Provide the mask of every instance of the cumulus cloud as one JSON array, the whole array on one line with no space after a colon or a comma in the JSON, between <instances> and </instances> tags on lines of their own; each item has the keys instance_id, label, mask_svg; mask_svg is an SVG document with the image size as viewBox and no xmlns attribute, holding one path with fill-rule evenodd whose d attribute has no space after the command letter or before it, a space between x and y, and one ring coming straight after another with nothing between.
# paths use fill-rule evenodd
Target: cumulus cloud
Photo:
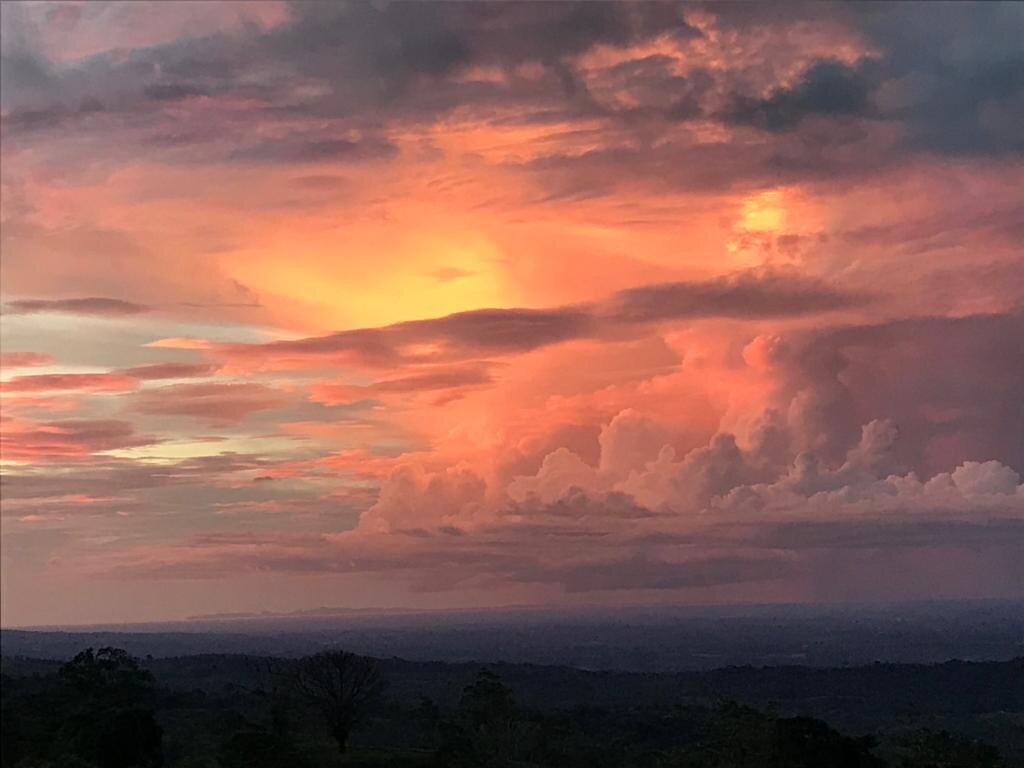
<instances>
[{"instance_id":1,"label":"cumulus cloud","mask_svg":"<svg viewBox=\"0 0 1024 768\"><path fill-rule=\"evenodd\" d=\"M927 317L828 330L791 338L788 348L776 350L775 370L780 386L775 395L802 439L804 448L836 461L859 439L859 425L874 418L896 418L902 436L894 448L899 464L923 474L934 474L964 460L985 461L995 457L1012 467L1024 467L1024 448L1018 436L1024 432L1024 412L1019 405L1024 386L1024 361L1018 351L1024 343L1024 318L1019 313L951 318Z\"/></svg>"},{"instance_id":2,"label":"cumulus cloud","mask_svg":"<svg viewBox=\"0 0 1024 768\"><path fill-rule=\"evenodd\" d=\"M573 491L583 491L589 494L602 492L610 487L609 481L599 473L597 469L589 465L574 453L566 448L560 448L545 456L537 473L531 476L518 476L509 484L508 493L513 500L522 501L536 499L543 503L549 504L560 500Z\"/></svg>"},{"instance_id":3,"label":"cumulus cloud","mask_svg":"<svg viewBox=\"0 0 1024 768\"><path fill-rule=\"evenodd\" d=\"M586 459L567 447L558 447L545 454L535 471L503 481L495 478L485 494L481 477L476 479L477 494L465 518L496 513L509 501L520 514L550 515L557 504L598 505L618 495L661 516L719 515L761 518L845 519L900 514L942 519L949 516L1019 515L1024 498L1019 475L1005 460L1014 458L1012 451L999 454L1004 460L973 461L962 451L941 470L919 477L906 459L907 431L892 418L876 418L860 425L854 439L845 426L868 406L875 413L894 412L909 419L915 431L924 429L920 414L932 415L930 398L953 392L933 382L931 392L920 386L918 377L930 376L927 369L902 374L922 411L901 411L890 406L901 401L900 382L889 382L887 401L866 400L860 386L870 378L866 372L850 373L859 366L888 365L887 351L875 346L932 325L943 328L945 346L978 358L977 367L1004 366L1010 378L1000 373L996 390L1024 391L1011 375L1019 367L1013 355L1001 356L1004 342L1011 345L1020 328L1016 318L967 318L853 328L781 338L761 337L744 349L744 361L759 373L770 372L782 384L774 399L783 409L771 408L754 420L742 447L734 435L722 431L707 443L678 456L668 427L634 410L622 411L603 427L597 439L599 453L595 461ZM931 421L931 439L945 440L949 434L946 420ZM414 506L415 488L403 488L404 504ZM965 406L973 403L972 392L959 393ZM1006 322L997 342L989 331ZM947 358L936 352L932 362L944 365ZM906 367L897 351L891 365ZM453 515L454 500L448 500L446 515ZM917 431L909 438L918 442L925 437ZM969 339L983 347L965 345ZM1003 425L1008 437L1013 426ZM896 349L910 349L897 341Z\"/></svg>"},{"instance_id":4,"label":"cumulus cloud","mask_svg":"<svg viewBox=\"0 0 1024 768\"><path fill-rule=\"evenodd\" d=\"M949 472L938 473L924 480L898 466L894 458L899 433L893 422L876 420L863 426L861 438L839 465L831 465L812 452L800 452L788 463L780 465L774 457L766 458L758 448L741 450L732 434L718 433L707 446L697 447L678 460L671 445L662 445L656 458L625 476L603 460L595 468L564 448L547 455L536 475L516 477L507 489L513 500L551 504L581 492L594 500L615 492L664 515L722 514L751 516L761 522L775 515L811 519L899 513L946 514L1019 514L1024 511L1024 492L1017 471L998 461L964 462ZM657 441L644 446L647 454L656 449Z\"/></svg>"},{"instance_id":5,"label":"cumulus cloud","mask_svg":"<svg viewBox=\"0 0 1024 768\"><path fill-rule=\"evenodd\" d=\"M414 581L422 589L448 589L460 584L552 584L565 591L687 590L810 579L821 550L856 553L880 547L892 553L967 546L1002 547L1024 513L1024 488L1006 453L977 459L962 450L937 471L923 473L906 459L905 442L947 438L950 413L974 401L973 388L961 392L929 379L929 366L967 362L987 372L990 392L1013 391L1018 362L1005 354L1021 329L1017 317L922 318L918 321L759 335L726 357L736 373L768 379L767 410L749 414L739 435L722 428L703 444L682 450L676 426L637 407L624 409L571 441L569 430L543 442L536 463L470 461L450 463L429 454L394 460L375 500L366 504L355 530L329 537L318 536L254 543L247 538L194 541L178 548L122 553L115 562L101 557L94 565L121 573L216 575L253 569L287 572L379 572ZM130 394L133 406L146 413L190 415L209 420L234 420L279 403L282 394L262 385L182 384ZM483 380L486 366L427 366L415 374L377 380L377 395L429 392ZM224 514L246 514L255 509L310 509L311 504L258 499L221 504ZM186 363L132 369L142 379L206 372ZM141 438L123 433L95 445L128 444ZM885 398L870 395L879 376L889 377ZM927 330L936 344L908 344ZM1002 407L997 396L986 405Z\"/></svg>"},{"instance_id":6,"label":"cumulus cloud","mask_svg":"<svg viewBox=\"0 0 1024 768\"><path fill-rule=\"evenodd\" d=\"M930 553L1001 552L1024 533L1024 487L1017 472L999 461L967 462L924 479L899 467L896 448L902 438L894 422L879 419L862 425L859 439L839 462L829 462L805 450L782 460L770 440L754 440L742 448L733 435L724 432L677 458L664 428L633 409L616 415L595 438L601 451L592 463L564 447L548 451L535 472L510 478L482 474L468 465L442 466L403 459L382 482L379 495L353 530L329 535L267 535L243 533L198 536L176 545L148 546L85 558L89 572L165 578L209 578L248 571L291 573L377 573L408 582L413 589L429 591L475 586L549 585L569 593L722 589L738 585L791 585L823 579L821 552L829 553L832 567L852 567L868 552L884 570L895 561ZM223 457L223 470L213 465L196 471L265 472L258 464ZM167 471L176 483L190 475L181 467ZM760 424L782 429L775 416L769 413Z\"/></svg>"},{"instance_id":7,"label":"cumulus cloud","mask_svg":"<svg viewBox=\"0 0 1024 768\"><path fill-rule=\"evenodd\" d=\"M529 471L485 477L463 467L458 474L474 489L470 503L448 494L443 503L417 504L417 488L446 488L451 478L443 471L426 472L416 483L384 484L382 492L403 500L395 521L408 514L427 526L424 510L442 508L444 520L473 524L507 512L508 504L517 516L559 517L554 508L565 504L594 513L612 498L622 498L658 517L686 519L694 515L761 518L844 519L903 514L936 519L1019 514L1023 495L1016 469L1014 410L1020 406L1010 393L1024 391L1018 357L1011 352L1023 327L1016 315L908 321L756 338L742 350L743 363L756 375L770 377L769 408L746 419L743 438L722 430L705 444L678 454L678 438L666 422L628 408L609 419L596 436L595 456L555 443ZM948 446L954 425L973 430L976 423L991 424L984 460L975 460L980 443L964 442L940 462L920 460L930 440ZM1004 423L998 426L978 410L971 374L945 373L947 365L983 371L989 393L1007 393L1007 401L989 396L986 407L1005 410ZM951 414L972 414L951 422ZM875 387L880 376L886 379L884 387Z\"/></svg>"},{"instance_id":8,"label":"cumulus cloud","mask_svg":"<svg viewBox=\"0 0 1024 768\"><path fill-rule=\"evenodd\" d=\"M600 470L612 477L626 478L633 471L642 469L645 465L657 458L660 451L669 441L669 433L666 427L641 413L631 409L626 409L614 416L608 424L603 427L598 438L600 449Z\"/></svg>"},{"instance_id":9,"label":"cumulus cloud","mask_svg":"<svg viewBox=\"0 0 1024 768\"><path fill-rule=\"evenodd\" d=\"M535 476L515 478L504 497L494 494L483 478L465 467L431 470L412 464L401 465L383 484L380 497L356 530L324 537L238 534L196 538L177 546L137 550L95 560L90 567L116 573L160 577L213 577L241 571L390 573L430 592L468 585L553 584L568 592L704 589L749 583L791 583L820 578L818 552L830 552L841 563L870 551L900 558L907 552L1007 547L1024 532L1024 490L1016 473L997 462L965 465L922 482L913 475L887 475L865 456L889 441L889 424L866 425L863 439L839 468L818 467L814 484L800 484L802 458L767 482L750 482L736 468L757 463L726 435L676 461L665 455L642 471L648 474L663 471L668 478L658 511L649 508L593 467L563 449L551 453Z\"/></svg>"},{"instance_id":10,"label":"cumulus cloud","mask_svg":"<svg viewBox=\"0 0 1024 768\"><path fill-rule=\"evenodd\" d=\"M1005 546L1005 536L1019 536L1024 513L1024 487L1017 472L999 461L967 462L924 479L900 467L896 456L900 433L894 421L877 419L862 426L859 439L836 464L804 450L783 461L771 441L755 440L742 449L732 434L722 433L677 459L663 426L630 409L615 416L599 434L600 457L593 464L563 446L547 453L534 473L505 480L485 477L464 466L434 469L405 463L383 482L379 501L364 514L359 529L336 540L347 558L356 541L369 549L385 544L374 537L403 533L420 541L422 550L438 560L450 544L463 552L501 546L501 558L492 562L463 560L457 582L470 578L490 581L557 584L569 592L691 588L803 578L814 572L812 551L860 551L878 547L894 553L911 549ZM558 564L545 560L547 544L559 547ZM776 415L768 414L761 424L780 430ZM366 554L368 567L388 567Z\"/></svg>"},{"instance_id":11,"label":"cumulus cloud","mask_svg":"<svg viewBox=\"0 0 1024 768\"><path fill-rule=\"evenodd\" d=\"M416 464L406 463L396 468L382 485L378 501L362 515L362 523L367 529L386 532L394 529L413 528L422 525L433 527L454 525L484 510L486 483L477 475L467 468L450 468L437 472L430 472Z\"/></svg>"},{"instance_id":12,"label":"cumulus cloud","mask_svg":"<svg viewBox=\"0 0 1024 768\"><path fill-rule=\"evenodd\" d=\"M1014 470L994 460L984 462L965 462L956 468L949 476L952 483L963 495L1012 495L1017 493L1020 486L1020 475ZM945 475L938 475L929 482L940 483L945 480Z\"/></svg>"},{"instance_id":13,"label":"cumulus cloud","mask_svg":"<svg viewBox=\"0 0 1024 768\"><path fill-rule=\"evenodd\" d=\"M780 580L797 600L870 582L885 596L902 568L926 595L928 579L1017 590L1024 457L1024 323L1020 311L1021 11L1019 6L799 5L784 12L757 4L503 3L90 6L60 8L20 5L4 10L3 89L5 307L14 346L54 353L4 352L4 496L10 518L64 515L74 503L140 516L105 537L70 536L64 568L178 577L273 573L379 574L424 590L513 585L597 593L645 589L746 599ZM153 443L131 417L205 457L155 462L110 452ZM120 318L87 344L54 332L77 317ZM269 456L229 454L253 426ZM990 583L942 571L984 565Z\"/></svg>"}]
</instances>

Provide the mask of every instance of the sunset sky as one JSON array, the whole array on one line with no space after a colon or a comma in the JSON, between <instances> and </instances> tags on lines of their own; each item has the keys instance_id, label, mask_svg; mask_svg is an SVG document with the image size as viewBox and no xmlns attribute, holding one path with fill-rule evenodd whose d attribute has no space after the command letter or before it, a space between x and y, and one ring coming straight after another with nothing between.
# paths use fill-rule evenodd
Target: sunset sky
<instances>
[{"instance_id":1,"label":"sunset sky","mask_svg":"<svg viewBox=\"0 0 1024 768\"><path fill-rule=\"evenodd\" d=\"M317 608L861 601L1024 596L1024 4L300 3L2 3L2 619L4 626L172 619L219 612L290 611Z\"/></svg>"}]
</instances>

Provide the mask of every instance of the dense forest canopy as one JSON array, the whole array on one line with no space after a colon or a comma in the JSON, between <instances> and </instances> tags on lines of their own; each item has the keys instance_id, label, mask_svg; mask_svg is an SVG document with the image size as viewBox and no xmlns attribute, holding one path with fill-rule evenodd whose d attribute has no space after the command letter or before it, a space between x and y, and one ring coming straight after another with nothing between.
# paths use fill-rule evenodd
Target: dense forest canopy
<instances>
[{"instance_id":1,"label":"dense forest canopy","mask_svg":"<svg viewBox=\"0 0 1024 768\"><path fill-rule=\"evenodd\" d=\"M671 675L594 672L534 665L462 665L375 659L342 651L327 651L296 660L228 654L141 660L118 648L85 649L64 663L5 656L3 671L3 768L226 768L353 766L620 768L998 768L1024 767L1024 661L914 665L881 664L843 669L733 667L712 672Z\"/></svg>"}]
</instances>

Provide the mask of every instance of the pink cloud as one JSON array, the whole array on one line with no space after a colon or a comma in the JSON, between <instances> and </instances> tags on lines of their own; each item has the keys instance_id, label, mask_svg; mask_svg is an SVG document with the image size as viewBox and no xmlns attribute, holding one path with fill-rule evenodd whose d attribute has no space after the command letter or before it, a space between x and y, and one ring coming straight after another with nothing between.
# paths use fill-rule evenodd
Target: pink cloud
<instances>
[{"instance_id":1,"label":"pink cloud","mask_svg":"<svg viewBox=\"0 0 1024 768\"><path fill-rule=\"evenodd\" d=\"M16 376L2 384L2 391L7 392L41 392L59 390L78 390L98 392L120 392L134 389L139 385L136 377L120 374L100 373L98 374L49 374Z\"/></svg>"},{"instance_id":2,"label":"pink cloud","mask_svg":"<svg viewBox=\"0 0 1024 768\"><path fill-rule=\"evenodd\" d=\"M44 462L86 459L100 452L155 444L157 440L137 434L130 422L109 419L105 420L71 419L39 423L4 420L0 438L4 458L15 461Z\"/></svg>"},{"instance_id":3,"label":"pink cloud","mask_svg":"<svg viewBox=\"0 0 1024 768\"><path fill-rule=\"evenodd\" d=\"M138 412L150 415L175 416L187 416L214 423L239 422L254 413L282 408L289 402L283 392L261 384L253 383L209 383L205 384L179 384L144 390L133 395L130 406Z\"/></svg>"},{"instance_id":4,"label":"pink cloud","mask_svg":"<svg viewBox=\"0 0 1024 768\"><path fill-rule=\"evenodd\" d=\"M368 385L352 385L325 383L312 384L309 389L312 400L330 405L346 404L370 398L394 395L445 392L447 397L458 397L468 389L489 384L492 380L487 364L456 366L430 366L425 369L416 369L408 375L378 380Z\"/></svg>"},{"instance_id":5,"label":"pink cloud","mask_svg":"<svg viewBox=\"0 0 1024 768\"><path fill-rule=\"evenodd\" d=\"M166 379L193 378L208 376L216 372L218 365L208 364L176 363L160 363L140 366L118 370L117 374L145 381Z\"/></svg>"},{"instance_id":6,"label":"pink cloud","mask_svg":"<svg viewBox=\"0 0 1024 768\"><path fill-rule=\"evenodd\" d=\"M13 70L4 87L4 345L54 353L3 352L4 505L11 519L81 528L30 567L59 579L78 570L167 577L342 574L361 579L367 602L429 590L538 593L717 595L818 595L817 584L888 587L863 564L876 554L897 574L902 561L955 591L970 580L926 568L929 554L967 569L991 557L992 584L1020 592L1007 550L1020 539L1024 343L1019 92L991 69L1019 55L1019 13L997 3L980 14L953 5L937 15L908 6L884 6L868 16L825 3L776 12L755 4L668 7L657 4L496 4L484 15L463 4L117 4L5 7L15 59L38 63L40 78ZM160 441L168 448L160 460L110 452ZM75 523L74 507L135 517ZM52 610L30 574L23 604ZM965 28L986 44L964 45Z\"/></svg>"},{"instance_id":7,"label":"pink cloud","mask_svg":"<svg viewBox=\"0 0 1024 768\"><path fill-rule=\"evenodd\" d=\"M53 364L55 361L51 355L40 353L21 351L13 351L0 353L0 368L14 368L44 366Z\"/></svg>"}]
</instances>

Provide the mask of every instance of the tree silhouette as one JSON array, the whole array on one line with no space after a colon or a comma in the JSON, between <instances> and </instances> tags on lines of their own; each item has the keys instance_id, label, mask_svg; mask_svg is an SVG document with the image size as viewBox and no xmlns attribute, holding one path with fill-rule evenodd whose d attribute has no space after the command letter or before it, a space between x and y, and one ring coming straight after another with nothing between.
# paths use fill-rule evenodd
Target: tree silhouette
<instances>
[{"instance_id":1,"label":"tree silhouette","mask_svg":"<svg viewBox=\"0 0 1024 768\"><path fill-rule=\"evenodd\" d=\"M522 710L515 701L511 689L505 685L496 673L487 669L481 669L473 682L464 687L459 704L456 722L445 728L442 752L450 765L502 765L530 761L542 739L537 723L533 722L530 713Z\"/></svg>"},{"instance_id":2,"label":"tree silhouette","mask_svg":"<svg viewBox=\"0 0 1024 768\"><path fill-rule=\"evenodd\" d=\"M59 672L60 678L80 696L89 699L102 700L105 705L138 705L147 697L153 686L152 674L140 668L137 660L122 649L105 647L95 651L91 647L77 654L73 659L62 666Z\"/></svg>"},{"instance_id":3,"label":"tree silhouette","mask_svg":"<svg viewBox=\"0 0 1024 768\"><path fill-rule=\"evenodd\" d=\"M898 764L899 768L997 768L1000 764L999 752L991 746L945 732L936 732L922 730L907 737L902 746L904 752Z\"/></svg>"},{"instance_id":4,"label":"tree silhouette","mask_svg":"<svg viewBox=\"0 0 1024 768\"><path fill-rule=\"evenodd\" d=\"M735 702L724 702L712 715L698 744L669 752L661 764L666 768L786 768L883 768L884 763L871 753L869 742L844 736L822 721L807 717L782 718Z\"/></svg>"},{"instance_id":5,"label":"tree silhouette","mask_svg":"<svg viewBox=\"0 0 1024 768\"><path fill-rule=\"evenodd\" d=\"M883 763L870 752L869 743L863 740L853 739L839 733L822 721L807 717L781 718L775 723L773 766L780 768L811 768L824 765L834 768L882 768Z\"/></svg>"},{"instance_id":6,"label":"tree silhouette","mask_svg":"<svg viewBox=\"0 0 1024 768\"><path fill-rule=\"evenodd\" d=\"M475 681L464 688L459 708L469 717L475 728L479 729L497 723L505 723L516 718L517 708L511 691L501 680L499 676L490 670L484 669L479 671Z\"/></svg>"},{"instance_id":7,"label":"tree silhouette","mask_svg":"<svg viewBox=\"0 0 1024 768\"><path fill-rule=\"evenodd\" d=\"M60 668L59 675L66 687L69 707L57 737L72 754L90 761L101 768L129 768L154 767L162 764L162 731L152 711L154 682L151 674L140 667L136 659L121 649L106 647L95 651L91 648L81 652Z\"/></svg>"},{"instance_id":8,"label":"tree silhouette","mask_svg":"<svg viewBox=\"0 0 1024 768\"><path fill-rule=\"evenodd\" d=\"M294 678L297 690L320 712L338 746L340 752L345 754L351 729L360 721L379 699L383 691L384 686L375 660L349 652L328 650L300 660L296 668Z\"/></svg>"}]
</instances>

